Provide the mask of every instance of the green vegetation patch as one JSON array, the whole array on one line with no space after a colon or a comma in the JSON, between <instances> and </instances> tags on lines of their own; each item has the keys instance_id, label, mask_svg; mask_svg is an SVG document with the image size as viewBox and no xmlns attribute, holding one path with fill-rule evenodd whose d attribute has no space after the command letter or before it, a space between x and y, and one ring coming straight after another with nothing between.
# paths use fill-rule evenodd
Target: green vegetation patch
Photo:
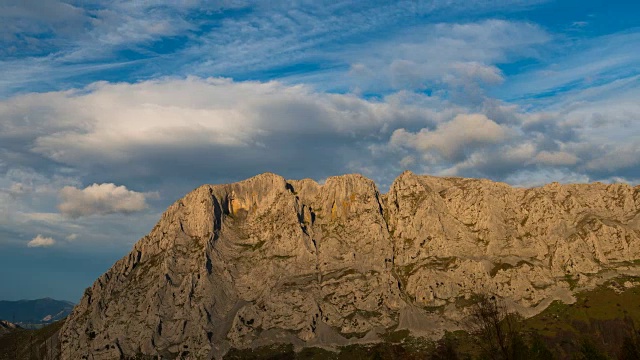
<instances>
[{"instance_id":1,"label":"green vegetation patch","mask_svg":"<svg viewBox=\"0 0 640 360\"><path fill-rule=\"evenodd\" d=\"M296 359L296 355L292 344L275 344L277 345L266 346L253 349L231 349L224 357L225 360L261 360Z\"/></svg>"},{"instance_id":2,"label":"green vegetation patch","mask_svg":"<svg viewBox=\"0 0 640 360\"><path fill-rule=\"evenodd\" d=\"M532 267L534 266L532 263L525 260L520 260L515 266L508 263L502 263L494 264L494 266L490 272L490 277L495 277L500 270L505 271L513 268L517 268L522 266L524 265L528 265Z\"/></svg>"},{"instance_id":3,"label":"green vegetation patch","mask_svg":"<svg viewBox=\"0 0 640 360\"><path fill-rule=\"evenodd\" d=\"M382 339L386 342L393 343L400 343L407 339L410 335L410 331L406 329L402 329L404 330L398 330L385 333L380 335Z\"/></svg>"},{"instance_id":4,"label":"green vegetation patch","mask_svg":"<svg viewBox=\"0 0 640 360\"><path fill-rule=\"evenodd\" d=\"M242 248L245 250L255 251L263 247L263 245L267 242L263 240L261 240L254 244L242 243L236 243L234 244Z\"/></svg>"},{"instance_id":5,"label":"green vegetation patch","mask_svg":"<svg viewBox=\"0 0 640 360\"><path fill-rule=\"evenodd\" d=\"M510 264L506 263L500 263L498 264L494 264L494 267L491 269L490 274L491 277L495 277L500 270L505 271L515 267L514 266Z\"/></svg>"},{"instance_id":6,"label":"green vegetation patch","mask_svg":"<svg viewBox=\"0 0 640 360\"><path fill-rule=\"evenodd\" d=\"M570 288L570 290L574 290L577 287L578 281L574 276L570 274L566 274L564 278L564 279L568 284Z\"/></svg>"},{"instance_id":7,"label":"green vegetation patch","mask_svg":"<svg viewBox=\"0 0 640 360\"><path fill-rule=\"evenodd\" d=\"M570 354L582 351L591 351L595 349L603 353L607 353L617 358L626 338L636 338L640 323L640 287L624 288L622 284L626 281L638 281L638 278L625 276L610 280L593 290L583 291L576 294L576 301L573 305L555 301L541 313L524 321L525 329L529 333L541 335L554 353L558 354L559 358L570 358Z\"/></svg>"},{"instance_id":8,"label":"green vegetation patch","mask_svg":"<svg viewBox=\"0 0 640 360\"><path fill-rule=\"evenodd\" d=\"M242 359L261 360L291 359L300 360L354 360L405 359L410 360L429 359L429 354L433 352L435 348L434 343L425 339L412 337L408 330L401 330L382 335L386 342L367 344L356 344L340 347L333 351L315 347L304 348L296 353L291 345L276 345L254 349L233 349L223 358L238 360Z\"/></svg>"}]
</instances>

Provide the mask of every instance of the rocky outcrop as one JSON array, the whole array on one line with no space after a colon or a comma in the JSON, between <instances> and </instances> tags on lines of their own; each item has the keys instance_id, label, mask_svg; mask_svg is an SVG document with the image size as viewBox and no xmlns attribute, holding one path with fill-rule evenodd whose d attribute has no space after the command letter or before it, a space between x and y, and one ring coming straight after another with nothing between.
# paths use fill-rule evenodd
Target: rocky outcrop
<instances>
[{"instance_id":1,"label":"rocky outcrop","mask_svg":"<svg viewBox=\"0 0 640 360\"><path fill-rule=\"evenodd\" d=\"M19 326L8 321L4 320L0 320L0 336L20 328Z\"/></svg>"},{"instance_id":2,"label":"rocky outcrop","mask_svg":"<svg viewBox=\"0 0 640 360\"><path fill-rule=\"evenodd\" d=\"M263 174L235 184L201 186L169 207L151 233L140 240L129 255L120 260L87 290L61 330L62 359L109 359L143 354L171 358L219 358L231 347L247 347L287 341L298 346L321 345L327 346L378 340L381 333L404 328L423 335L438 336L443 330L456 328L472 293L491 292L507 299L512 306L526 314L541 310L555 298L570 301L572 290L593 285L598 278L612 272L633 272L640 258L640 187L617 184L560 185L556 183L533 189L516 188L486 180L419 176L406 171L393 184L387 194L381 195L372 181L356 174L329 178L321 185L309 179L288 181L274 174Z\"/></svg>"}]
</instances>

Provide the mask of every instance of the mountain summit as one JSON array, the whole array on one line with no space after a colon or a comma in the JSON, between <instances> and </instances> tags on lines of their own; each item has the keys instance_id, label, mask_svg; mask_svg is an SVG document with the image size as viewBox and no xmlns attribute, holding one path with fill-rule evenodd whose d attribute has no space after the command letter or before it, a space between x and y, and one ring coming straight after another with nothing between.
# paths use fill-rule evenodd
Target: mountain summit
<instances>
[{"instance_id":1,"label":"mountain summit","mask_svg":"<svg viewBox=\"0 0 640 360\"><path fill-rule=\"evenodd\" d=\"M595 286L598 282L614 273L638 274L640 254L640 186L595 184L563 185L555 183L533 189L517 188L486 180L422 176L407 171L396 179L387 194L380 194L373 181L359 175L329 177L322 186L312 180L287 180L270 172L234 184L200 186L168 208L151 232L136 243L131 253L120 260L94 283L68 318L60 334L63 359L108 359L141 355L193 358L219 358L230 349L286 342L299 347L317 345L328 346L377 341L386 331L405 329L417 334L438 337L446 330L454 330L465 315L465 305L474 293L492 293L504 298L510 306L528 316L542 310L555 298L571 303L574 290Z\"/></svg>"}]
</instances>

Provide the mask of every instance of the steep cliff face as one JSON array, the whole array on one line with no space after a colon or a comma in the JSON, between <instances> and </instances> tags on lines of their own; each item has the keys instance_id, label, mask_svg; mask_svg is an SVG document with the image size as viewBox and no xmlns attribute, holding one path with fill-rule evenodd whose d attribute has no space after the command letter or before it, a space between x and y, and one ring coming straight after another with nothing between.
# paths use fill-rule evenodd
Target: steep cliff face
<instances>
[{"instance_id":1,"label":"steep cliff face","mask_svg":"<svg viewBox=\"0 0 640 360\"><path fill-rule=\"evenodd\" d=\"M640 187L598 184L580 185L551 184L540 188L524 189L484 180L419 176L406 171L394 182L388 194L381 195L372 181L356 174L330 178L322 185L308 179L288 181L274 174L263 174L235 184L202 186L169 207L151 233L140 240L129 255L119 261L90 287L61 330L63 359L109 359L143 354L200 359L222 356L230 347L246 347L282 342L304 345L338 345L356 341L374 341L387 330L404 328L436 337L444 328L456 328L456 321L464 316L465 299L477 292L492 292L504 297L523 313L539 311L555 299L570 301L575 286L589 286L612 272L634 272L640 258Z\"/></svg>"}]
</instances>

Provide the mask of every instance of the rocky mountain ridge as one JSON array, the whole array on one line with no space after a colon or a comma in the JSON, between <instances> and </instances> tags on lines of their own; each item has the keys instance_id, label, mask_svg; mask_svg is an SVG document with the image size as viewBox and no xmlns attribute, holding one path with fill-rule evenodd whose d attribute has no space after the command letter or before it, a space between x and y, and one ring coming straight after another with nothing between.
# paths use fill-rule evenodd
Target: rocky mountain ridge
<instances>
[{"instance_id":1,"label":"rocky mountain ridge","mask_svg":"<svg viewBox=\"0 0 640 360\"><path fill-rule=\"evenodd\" d=\"M562 185L555 183L532 189L516 188L487 180L420 176L406 171L395 180L387 194L380 194L374 182L360 175L346 175L329 178L321 185L312 180L287 180L269 172L234 184L200 186L169 207L153 230L136 244L130 254L119 261L87 290L60 332L63 359L110 359L141 354L171 358L220 358L230 347L243 348L285 341L296 346L329 346L376 341L388 330L408 329L419 335L438 337L447 329L457 329L471 297L476 293L493 293L506 299L511 306L526 315L540 311L555 299L572 302L572 293L616 274L638 274L640 254L640 186L600 184Z\"/></svg>"}]
</instances>

